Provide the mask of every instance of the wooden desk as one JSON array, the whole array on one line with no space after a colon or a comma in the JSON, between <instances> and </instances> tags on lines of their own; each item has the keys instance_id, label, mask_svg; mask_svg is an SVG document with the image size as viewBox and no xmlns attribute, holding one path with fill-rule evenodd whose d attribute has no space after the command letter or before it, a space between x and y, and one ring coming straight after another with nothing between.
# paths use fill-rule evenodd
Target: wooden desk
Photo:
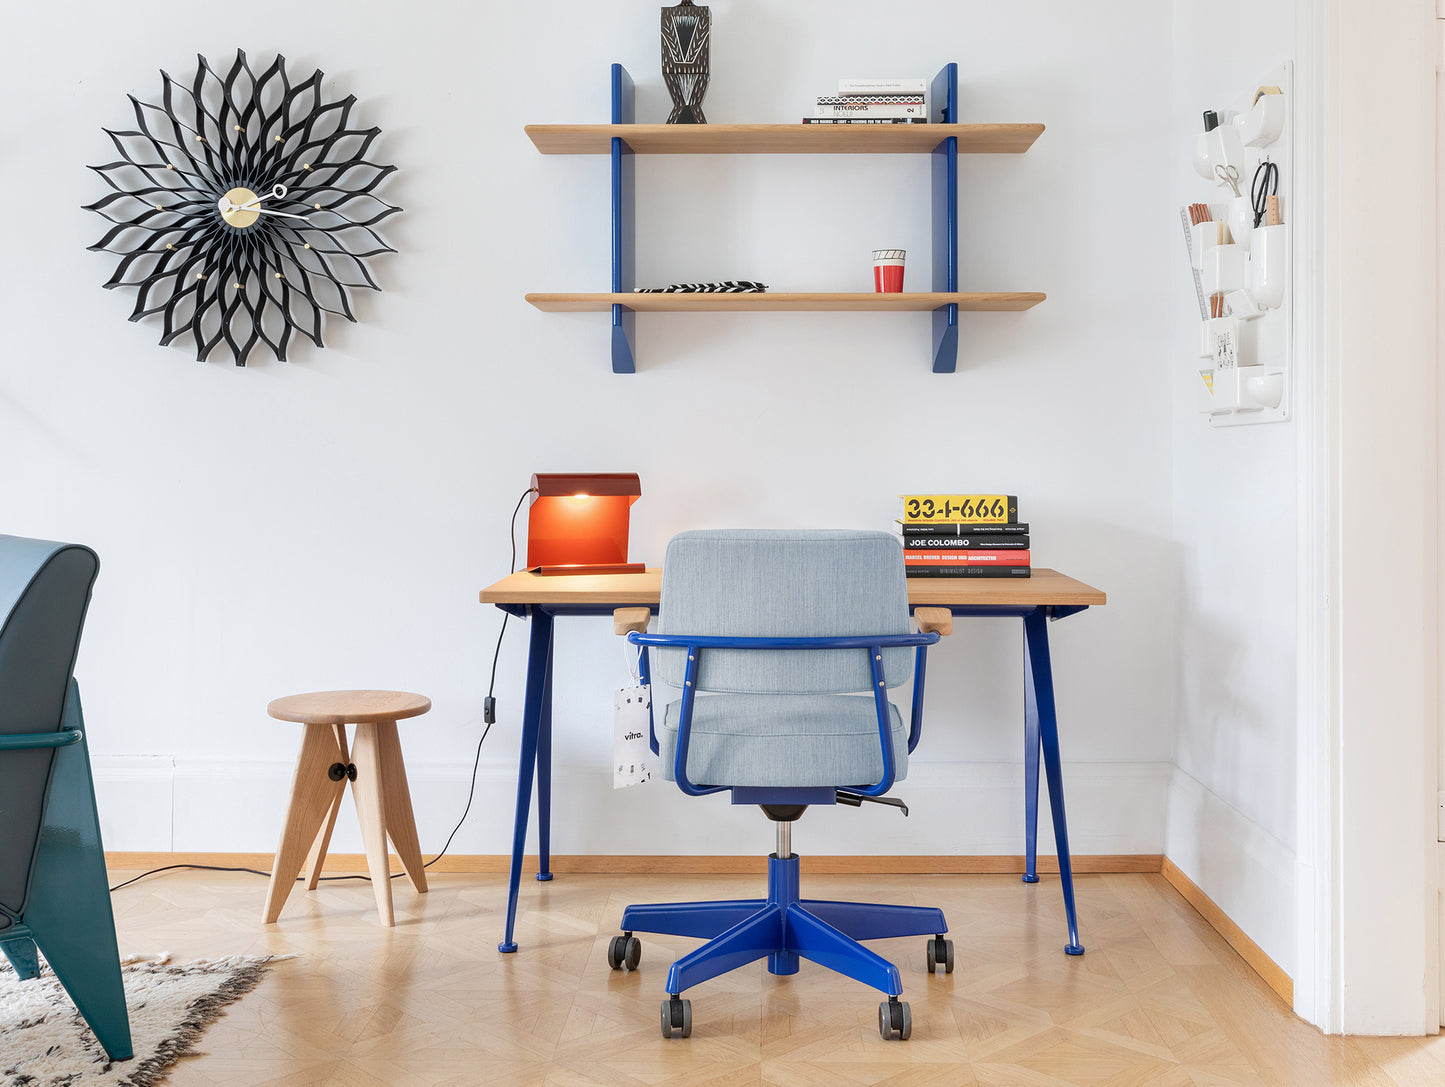
<instances>
[{"instance_id":1,"label":"wooden desk","mask_svg":"<svg viewBox=\"0 0 1445 1087\"><path fill-rule=\"evenodd\" d=\"M1106 602L1106 593L1056 571L1040 567L1027 579L909 579L909 606L947 607L955 616L1012 617L1023 619L1025 672L1024 715L1026 860L1025 883L1036 883L1037 807L1041 756L1047 782L1069 937L1066 953L1080 956L1085 950L1079 942L1063 793L1057 722L1046 624ZM659 605L661 569L635 574L542 576L523 571L512 574L481 591L480 600L531 622L531 628L507 914L501 952L515 952L514 926L534 776L536 781L539 848L539 881L551 880L550 861L552 626L556 615L609 615L617 607Z\"/></svg>"}]
</instances>

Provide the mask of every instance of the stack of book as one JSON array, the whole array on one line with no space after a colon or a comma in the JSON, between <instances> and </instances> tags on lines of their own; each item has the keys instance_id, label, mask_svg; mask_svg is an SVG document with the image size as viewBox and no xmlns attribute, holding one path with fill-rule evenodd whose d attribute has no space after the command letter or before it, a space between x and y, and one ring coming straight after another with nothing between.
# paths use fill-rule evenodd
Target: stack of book
<instances>
[{"instance_id":1,"label":"stack of book","mask_svg":"<svg viewBox=\"0 0 1445 1087\"><path fill-rule=\"evenodd\" d=\"M1029 525L1018 521L1017 497L1001 495L904 495L904 516L897 522L902 539L907 577L1030 577L1031 569Z\"/></svg>"},{"instance_id":2,"label":"stack of book","mask_svg":"<svg viewBox=\"0 0 1445 1087\"><path fill-rule=\"evenodd\" d=\"M928 82L922 78L898 79L840 79L837 95L817 96L815 115L803 118L804 124L903 124L928 122Z\"/></svg>"}]
</instances>

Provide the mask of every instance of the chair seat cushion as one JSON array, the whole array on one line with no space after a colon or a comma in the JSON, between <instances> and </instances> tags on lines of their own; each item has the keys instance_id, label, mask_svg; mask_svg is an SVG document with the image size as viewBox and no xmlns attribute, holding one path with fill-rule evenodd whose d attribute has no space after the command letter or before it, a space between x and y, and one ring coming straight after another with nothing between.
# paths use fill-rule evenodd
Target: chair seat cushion
<instances>
[{"instance_id":1,"label":"chair seat cushion","mask_svg":"<svg viewBox=\"0 0 1445 1087\"><path fill-rule=\"evenodd\" d=\"M12 919L7 915L0 911L0 932L12 926Z\"/></svg>"},{"instance_id":2,"label":"chair seat cushion","mask_svg":"<svg viewBox=\"0 0 1445 1087\"><path fill-rule=\"evenodd\" d=\"M687 776L696 785L770 787L832 787L869 785L882 779L883 769L875 705L872 696L831 695L717 694L697 696L690 730ZM658 737L664 777L673 781L681 701L669 703ZM888 703L897 781L905 778L907 767L907 738L896 706Z\"/></svg>"}]
</instances>

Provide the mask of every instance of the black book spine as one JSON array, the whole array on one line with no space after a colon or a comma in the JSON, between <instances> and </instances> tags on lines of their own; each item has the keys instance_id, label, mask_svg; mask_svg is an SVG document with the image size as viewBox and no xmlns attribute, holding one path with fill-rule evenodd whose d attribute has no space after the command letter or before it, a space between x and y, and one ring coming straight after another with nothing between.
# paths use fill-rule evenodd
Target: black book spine
<instances>
[{"instance_id":1,"label":"black book spine","mask_svg":"<svg viewBox=\"0 0 1445 1087\"><path fill-rule=\"evenodd\" d=\"M904 538L933 536L956 537L974 535L1007 534L1018 534L1027 535L1029 531L1029 523L1005 524L979 524L957 523L918 525L905 523L901 527Z\"/></svg>"},{"instance_id":2,"label":"black book spine","mask_svg":"<svg viewBox=\"0 0 1445 1087\"><path fill-rule=\"evenodd\" d=\"M1024 550L1030 547L1028 535L994 535L979 537L968 536L956 537L929 536L925 537L910 537L905 540L905 547L911 550Z\"/></svg>"},{"instance_id":3,"label":"black book spine","mask_svg":"<svg viewBox=\"0 0 1445 1087\"><path fill-rule=\"evenodd\" d=\"M915 567L906 565L906 577L911 578L942 578L975 577L1014 578L1031 576L1031 566L976 566L972 565Z\"/></svg>"}]
</instances>

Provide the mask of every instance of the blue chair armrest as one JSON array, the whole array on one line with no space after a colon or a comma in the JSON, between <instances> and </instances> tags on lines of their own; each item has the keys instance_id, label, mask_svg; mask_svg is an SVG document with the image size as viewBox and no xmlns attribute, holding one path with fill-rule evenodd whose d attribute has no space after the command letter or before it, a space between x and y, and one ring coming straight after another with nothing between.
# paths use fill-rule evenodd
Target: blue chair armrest
<instances>
[{"instance_id":1,"label":"blue chair armrest","mask_svg":"<svg viewBox=\"0 0 1445 1087\"><path fill-rule=\"evenodd\" d=\"M77 729L62 729L58 731L43 733L0 735L0 752L18 750L29 750L64 747L77 743L83 738L83 733Z\"/></svg>"}]
</instances>

